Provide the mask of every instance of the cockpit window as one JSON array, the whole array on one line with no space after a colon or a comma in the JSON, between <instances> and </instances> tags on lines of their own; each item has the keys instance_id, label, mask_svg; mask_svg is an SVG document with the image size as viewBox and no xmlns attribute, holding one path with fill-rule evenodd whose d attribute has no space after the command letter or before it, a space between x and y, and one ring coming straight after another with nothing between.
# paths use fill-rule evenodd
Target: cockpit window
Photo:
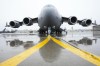
<instances>
[{"instance_id":1,"label":"cockpit window","mask_svg":"<svg viewBox=\"0 0 100 66\"><path fill-rule=\"evenodd\" d=\"M55 7L52 5L47 5L44 7Z\"/></svg>"}]
</instances>

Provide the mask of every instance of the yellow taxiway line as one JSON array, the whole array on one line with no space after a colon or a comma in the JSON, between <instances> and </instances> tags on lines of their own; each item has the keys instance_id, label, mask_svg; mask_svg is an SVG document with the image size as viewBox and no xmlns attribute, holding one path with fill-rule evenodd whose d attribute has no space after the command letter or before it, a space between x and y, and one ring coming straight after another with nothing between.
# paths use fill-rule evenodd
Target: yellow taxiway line
<instances>
[{"instance_id":1,"label":"yellow taxiway line","mask_svg":"<svg viewBox=\"0 0 100 66\"><path fill-rule=\"evenodd\" d=\"M68 44L62 42L52 37L50 38L57 44L68 50L77 55L90 62L96 65L96 66L100 66L100 58L99 58L96 56L92 54L87 52L80 49L78 49Z\"/></svg>"},{"instance_id":2,"label":"yellow taxiway line","mask_svg":"<svg viewBox=\"0 0 100 66\"><path fill-rule=\"evenodd\" d=\"M30 56L35 52L46 44L48 44L46 43L50 40L50 36L49 35L46 39L34 46L23 52L22 53L15 56L1 63L0 62L0 66L16 66Z\"/></svg>"}]
</instances>

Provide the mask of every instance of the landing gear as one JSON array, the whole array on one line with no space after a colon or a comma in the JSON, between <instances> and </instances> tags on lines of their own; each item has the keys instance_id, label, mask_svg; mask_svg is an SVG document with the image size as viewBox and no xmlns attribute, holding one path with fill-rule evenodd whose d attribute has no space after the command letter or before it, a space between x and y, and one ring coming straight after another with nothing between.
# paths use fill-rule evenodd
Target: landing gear
<instances>
[{"instance_id":1,"label":"landing gear","mask_svg":"<svg viewBox=\"0 0 100 66\"><path fill-rule=\"evenodd\" d=\"M48 30L47 32L50 36L51 32L51 27L48 27Z\"/></svg>"},{"instance_id":2,"label":"landing gear","mask_svg":"<svg viewBox=\"0 0 100 66\"><path fill-rule=\"evenodd\" d=\"M62 34L62 30L63 31L60 27L57 31L56 29L56 34Z\"/></svg>"},{"instance_id":3,"label":"landing gear","mask_svg":"<svg viewBox=\"0 0 100 66\"><path fill-rule=\"evenodd\" d=\"M57 35L61 35L63 30L64 29L58 28L60 29L54 29L50 27L47 28L49 29L43 30L44 29L39 29L39 34L42 35L49 35L47 34L51 35L55 35L53 34Z\"/></svg>"},{"instance_id":4,"label":"landing gear","mask_svg":"<svg viewBox=\"0 0 100 66\"><path fill-rule=\"evenodd\" d=\"M56 34L61 34L63 32L59 31L56 31Z\"/></svg>"},{"instance_id":5,"label":"landing gear","mask_svg":"<svg viewBox=\"0 0 100 66\"><path fill-rule=\"evenodd\" d=\"M38 29L40 30L38 32L40 33L38 35L41 37L46 37L47 35L47 30Z\"/></svg>"},{"instance_id":6,"label":"landing gear","mask_svg":"<svg viewBox=\"0 0 100 66\"><path fill-rule=\"evenodd\" d=\"M46 31L41 29L39 29L39 34L46 34Z\"/></svg>"}]
</instances>

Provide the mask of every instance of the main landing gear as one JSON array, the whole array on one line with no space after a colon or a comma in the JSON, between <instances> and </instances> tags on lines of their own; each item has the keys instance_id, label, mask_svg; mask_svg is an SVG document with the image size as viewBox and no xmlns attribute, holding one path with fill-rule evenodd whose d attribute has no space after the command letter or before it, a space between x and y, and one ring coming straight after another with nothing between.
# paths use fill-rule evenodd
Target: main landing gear
<instances>
[{"instance_id":1,"label":"main landing gear","mask_svg":"<svg viewBox=\"0 0 100 66\"><path fill-rule=\"evenodd\" d=\"M63 29L59 28L60 29L55 29L48 27L48 29L47 30L39 29L39 34L51 34L49 35L54 34L62 34Z\"/></svg>"}]
</instances>

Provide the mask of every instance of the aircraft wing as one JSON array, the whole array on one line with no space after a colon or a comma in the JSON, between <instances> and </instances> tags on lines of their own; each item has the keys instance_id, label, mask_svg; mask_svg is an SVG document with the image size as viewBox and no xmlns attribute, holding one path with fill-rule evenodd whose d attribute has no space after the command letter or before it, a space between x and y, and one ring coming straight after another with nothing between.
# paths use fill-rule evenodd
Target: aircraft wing
<instances>
[{"instance_id":1,"label":"aircraft wing","mask_svg":"<svg viewBox=\"0 0 100 66\"><path fill-rule=\"evenodd\" d=\"M34 18L26 17L23 19L24 20L20 22L15 20L14 21L10 21L9 25L13 28L18 28L23 25L25 25L30 26L34 24L32 23L38 23L38 18Z\"/></svg>"},{"instance_id":2,"label":"aircraft wing","mask_svg":"<svg viewBox=\"0 0 100 66\"><path fill-rule=\"evenodd\" d=\"M86 27L92 24L92 20L91 19L87 19L79 20L74 16L72 16L68 18L66 17L62 17L62 22L68 22L68 24L73 25L77 23L83 26L84 27Z\"/></svg>"}]
</instances>

